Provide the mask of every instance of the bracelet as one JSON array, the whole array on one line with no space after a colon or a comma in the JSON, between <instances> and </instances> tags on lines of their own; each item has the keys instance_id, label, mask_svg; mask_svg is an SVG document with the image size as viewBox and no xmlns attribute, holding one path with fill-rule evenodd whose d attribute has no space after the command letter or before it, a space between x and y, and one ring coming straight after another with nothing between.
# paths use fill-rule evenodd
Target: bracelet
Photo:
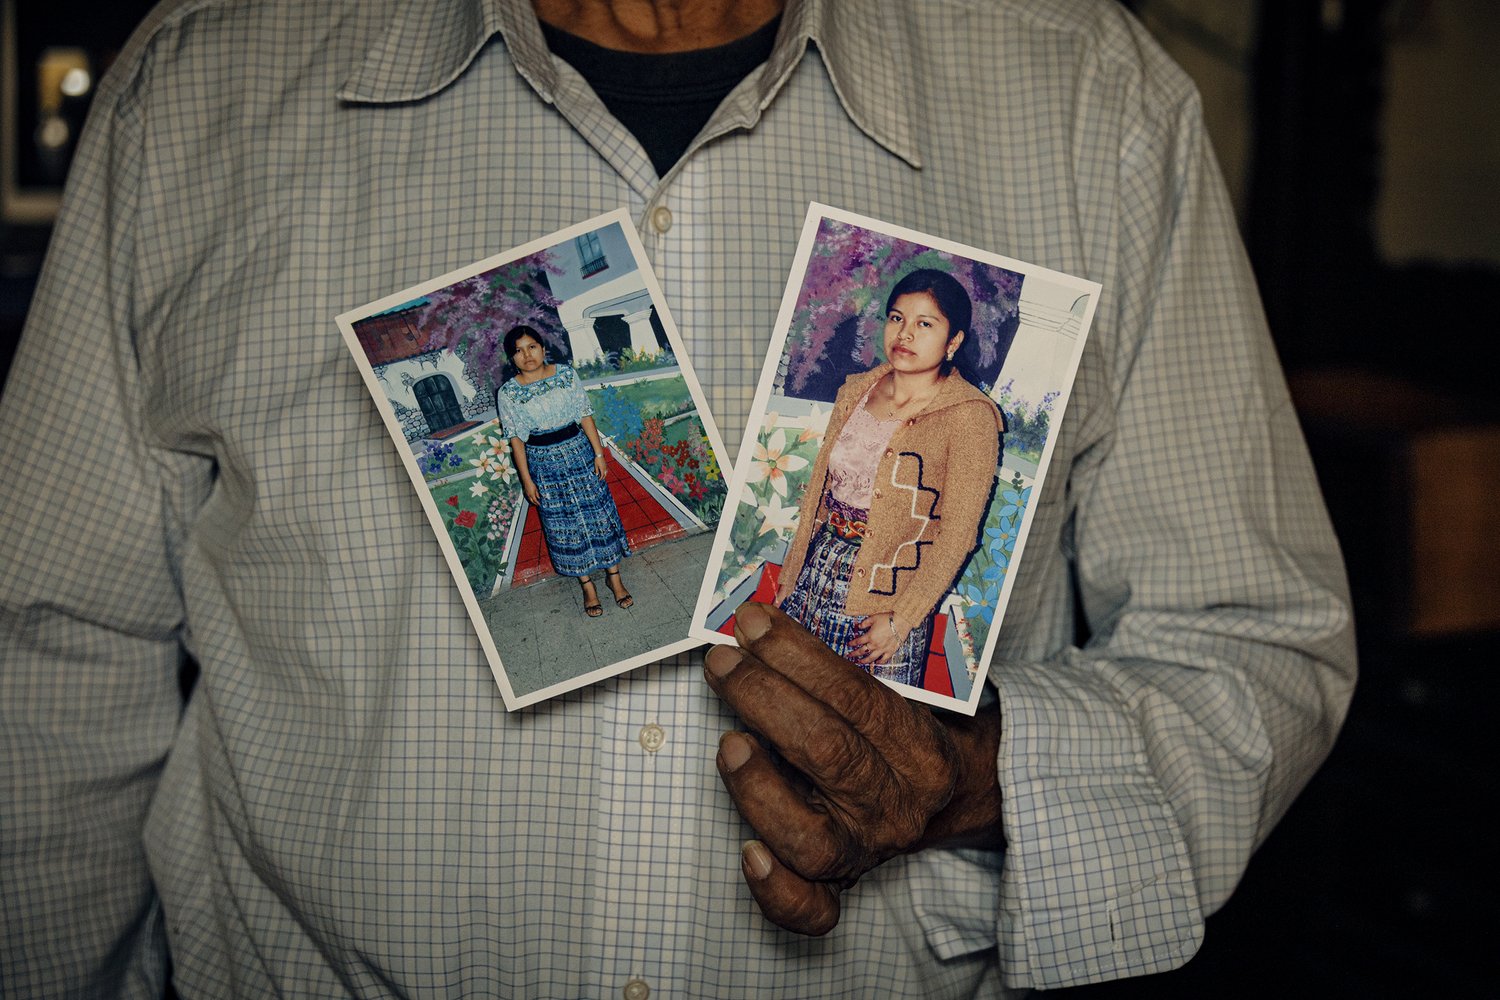
<instances>
[{"instance_id":1,"label":"bracelet","mask_svg":"<svg viewBox=\"0 0 1500 1000\"><path fill-rule=\"evenodd\" d=\"M888 615L888 623L892 636L897 639L900 640L900 635L897 631L894 619L894 613Z\"/></svg>"}]
</instances>

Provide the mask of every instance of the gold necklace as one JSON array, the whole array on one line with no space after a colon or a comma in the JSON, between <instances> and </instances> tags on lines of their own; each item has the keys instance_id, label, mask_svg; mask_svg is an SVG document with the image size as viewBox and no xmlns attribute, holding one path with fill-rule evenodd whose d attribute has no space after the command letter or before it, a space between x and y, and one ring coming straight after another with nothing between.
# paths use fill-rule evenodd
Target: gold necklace
<instances>
[{"instance_id":1,"label":"gold necklace","mask_svg":"<svg viewBox=\"0 0 1500 1000\"><path fill-rule=\"evenodd\" d=\"M895 398L895 383L893 378L890 383L890 397L886 420L894 419L898 410L908 408L915 402L924 405L936 396L940 386L935 387L928 393L920 398L914 397L903 404L897 404Z\"/></svg>"}]
</instances>

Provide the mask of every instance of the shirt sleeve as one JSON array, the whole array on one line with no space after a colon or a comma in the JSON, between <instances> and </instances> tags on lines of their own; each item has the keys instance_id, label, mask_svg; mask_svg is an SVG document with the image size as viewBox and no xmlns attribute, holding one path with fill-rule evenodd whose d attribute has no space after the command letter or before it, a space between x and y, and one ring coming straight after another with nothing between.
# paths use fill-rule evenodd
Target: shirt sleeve
<instances>
[{"instance_id":1,"label":"shirt sleeve","mask_svg":"<svg viewBox=\"0 0 1500 1000\"><path fill-rule=\"evenodd\" d=\"M575 414L570 418L576 422L593 415L592 405L581 379L573 368L567 367L569 378L568 382L569 404Z\"/></svg>"},{"instance_id":2,"label":"shirt sleeve","mask_svg":"<svg viewBox=\"0 0 1500 1000\"><path fill-rule=\"evenodd\" d=\"M0 408L0 690L0 960L9 996L163 996L168 964L161 916L144 857L142 830L162 764L174 738L183 701L178 681L185 659L179 639L184 613L173 567L182 507L199 501L209 485L209 461L155 454L143 429L132 339L132 267L142 249L132 241L142 149L140 117L124 79L108 76L84 134L50 252Z\"/></svg>"},{"instance_id":3,"label":"shirt sleeve","mask_svg":"<svg viewBox=\"0 0 1500 1000\"><path fill-rule=\"evenodd\" d=\"M1075 601L1082 617L1038 659L1008 655L990 666L1003 718L998 771L1003 793L1006 852L998 880L997 939L1003 977L1009 985L1046 989L1168 970L1187 962L1201 943L1204 917L1225 902L1257 847L1331 748L1347 708L1355 675L1351 618L1342 563L1269 337L1228 201L1205 139L1196 97L1172 69L1174 100L1138 93L1134 126L1123 130L1113 259L1101 267L1105 293L1074 396L1060 432L1072 464L1049 473L1050 533L1029 538L1019 574L1050 601ZM951 923L947 948L963 950L973 928Z\"/></svg>"},{"instance_id":4,"label":"shirt sleeve","mask_svg":"<svg viewBox=\"0 0 1500 1000\"><path fill-rule=\"evenodd\" d=\"M513 399L503 388L496 391L496 402L498 414L505 434L511 438L517 438L524 442L536 429L525 407Z\"/></svg>"}]
</instances>

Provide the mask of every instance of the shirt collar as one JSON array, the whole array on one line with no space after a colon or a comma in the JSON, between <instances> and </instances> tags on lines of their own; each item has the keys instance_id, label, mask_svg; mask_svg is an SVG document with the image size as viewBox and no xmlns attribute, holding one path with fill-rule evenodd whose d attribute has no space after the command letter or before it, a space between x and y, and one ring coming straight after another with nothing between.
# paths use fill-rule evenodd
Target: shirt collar
<instances>
[{"instance_id":1,"label":"shirt collar","mask_svg":"<svg viewBox=\"0 0 1500 1000\"><path fill-rule=\"evenodd\" d=\"M482 48L497 34L503 38L515 68L545 101L554 103L557 85L556 67L527 0L452 0L446 3L408 2L345 82L336 96L348 102L380 104L421 100L443 90L467 69ZM743 109L746 128L767 107L802 57L809 42L814 43L826 67L845 113L863 132L914 167L921 167L912 134L909 88L903 90L897 75L878 72L891 51L900 51L894 40L900 5L871 0L789 0L776 45L754 92L754 106Z\"/></svg>"}]
</instances>

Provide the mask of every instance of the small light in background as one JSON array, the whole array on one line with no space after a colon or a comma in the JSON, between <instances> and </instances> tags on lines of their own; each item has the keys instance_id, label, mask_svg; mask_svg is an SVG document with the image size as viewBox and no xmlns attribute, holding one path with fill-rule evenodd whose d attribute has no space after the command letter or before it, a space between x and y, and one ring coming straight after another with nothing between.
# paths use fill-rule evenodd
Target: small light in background
<instances>
[{"instance_id":1,"label":"small light in background","mask_svg":"<svg viewBox=\"0 0 1500 1000\"><path fill-rule=\"evenodd\" d=\"M1344 5L1342 0L1323 0L1321 7L1321 19L1325 31L1330 34L1335 34L1342 28L1344 17Z\"/></svg>"},{"instance_id":2,"label":"small light in background","mask_svg":"<svg viewBox=\"0 0 1500 1000\"><path fill-rule=\"evenodd\" d=\"M59 84L60 93L65 97L71 97L75 98L84 96L92 86L92 77L87 69L76 66L67 70Z\"/></svg>"},{"instance_id":3,"label":"small light in background","mask_svg":"<svg viewBox=\"0 0 1500 1000\"><path fill-rule=\"evenodd\" d=\"M75 98L86 94L92 83L89 59L85 49L73 47L50 47L43 50L37 62L37 98L39 117L60 112L65 98Z\"/></svg>"},{"instance_id":4,"label":"small light in background","mask_svg":"<svg viewBox=\"0 0 1500 1000\"><path fill-rule=\"evenodd\" d=\"M72 133L66 120L58 115L50 115L43 119L37 130L36 141L41 150L47 153L54 153L63 149L68 145L71 139Z\"/></svg>"},{"instance_id":5,"label":"small light in background","mask_svg":"<svg viewBox=\"0 0 1500 1000\"><path fill-rule=\"evenodd\" d=\"M85 49L74 47L49 47L42 51L36 65L37 81L37 128L35 132L35 159L43 180L60 186L66 176L77 136L82 126L93 81L89 57Z\"/></svg>"}]
</instances>

